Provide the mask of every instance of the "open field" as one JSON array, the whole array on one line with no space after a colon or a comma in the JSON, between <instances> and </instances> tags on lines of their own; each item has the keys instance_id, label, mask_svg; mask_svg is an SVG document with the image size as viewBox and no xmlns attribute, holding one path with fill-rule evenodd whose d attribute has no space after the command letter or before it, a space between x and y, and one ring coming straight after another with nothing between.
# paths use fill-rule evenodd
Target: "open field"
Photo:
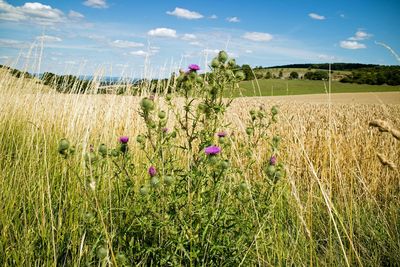
<instances>
[{"instance_id":1,"label":"open field","mask_svg":"<svg viewBox=\"0 0 400 267\"><path fill-rule=\"evenodd\" d=\"M322 104L327 104L331 103L336 104L400 104L400 92L367 92L365 93L346 93L324 94L293 95L285 96L259 97L252 97L252 99L258 99L261 101L271 101L275 103L280 103L284 104L295 103Z\"/></svg>"},{"instance_id":2,"label":"open field","mask_svg":"<svg viewBox=\"0 0 400 267\"><path fill-rule=\"evenodd\" d=\"M290 95L317 94L326 94L329 90L329 85L327 81L297 80L264 79L256 81L249 81L241 82L240 86L242 90L241 93L244 96L267 96ZM394 86L358 84L352 84L333 81L331 87L331 93L345 93L368 92L379 92L400 91L400 86ZM239 91L233 95L240 96Z\"/></svg>"},{"instance_id":3,"label":"open field","mask_svg":"<svg viewBox=\"0 0 400 267\"><path fill-rule=\"evenodd\" d=\"M146 196L141 190L154 181L147 174L148 164L154 164L160 172L160 179L165 179L160 160L152 151L147 140L144 151L134 139L146 129L143 119L138 115L140 97L104 95L69 95L45 93L20 93L7 91L0 96L0 265L50 265L54 263L70 265L94 265L104 258L109 265L114 262L120 265L145 265L161 263L179 265L196 264L198 258L217 265L359 265L374 266L395 264L400 261L400 201L398 197L400 190L399 171L382 165L377 156L380 152L395 165L400 166L400 142L387 133L381 133L367 125L374 119L385 119L395 128L400 128L400 106L397 93L331 95L331 106L325 101L328 95L261 98L237 98L223 119L231 125L219 129L228 132L227 143L220 144L223 148L221 156L229 161L230 167L216 186L221 194L216 198L194 192L183 200L176 196L188 182L177 170L191 169L187 152L173 151L174 165L165 165L165 171L175 169L175 184L151 188ZM271 154L270 139L262 139L254 148L245 133L249 110L261 106L267 111L273 105L279 105L279 121L268 130L268 136L280 136L282 141L276 158L284 165L285 175L274 185L270 184L264 170ZM129 166L124 167L125 157L106 157L91 165L85 164L85 157L93 144L95 153L102 142L114 148L120 135L129 136ZM76 155L64 160L56 150L60 138L66 138L76 146ZM168 128L178 126L168 110ZM167 109L162 98L156 97L157 108ZM174 144L182 144L186 140L181 134L173 140ZM171 208L182 201L186 204L177 210ZM182 100L176 99L177 108L181 109ZM237 186L245 188L243 192L236 190ZM127 172L121 174L119 167ZM202 152L193 149L194 154Z\"/></svg>"}]
</instances>

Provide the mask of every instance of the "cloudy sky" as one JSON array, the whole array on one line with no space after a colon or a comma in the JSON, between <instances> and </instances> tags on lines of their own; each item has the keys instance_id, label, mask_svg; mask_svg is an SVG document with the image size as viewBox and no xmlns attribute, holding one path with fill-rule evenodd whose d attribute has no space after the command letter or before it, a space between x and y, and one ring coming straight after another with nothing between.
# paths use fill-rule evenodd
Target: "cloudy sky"
<instances>
[{"instance_id":1,"label":"cloudy sky","mask_svg":"<svg viewBox=\"0 0 400 267\"><path fill-rule=\"evenodd\" d=\"M95 74L111 76L118 76L122 75L140 77L146 75L155 77L164 76L191 63L197 63L204 69L218 50L224 49L241 64L249 64L253 66L268 66L297 63L338 62L354 62L390 65L399 63L388 47L400 54L400 31L398 15L400 8L400 0L338 0L330 1L308 0L290 0L282 1L270 0L235 1L229 0L175 1L87 0L72 0L68 1L40 0L35 2L0 0L0 63L27 69L32 72L51 71L57 73L69 73L87 75Z\"/></svg>"}]
</instances>

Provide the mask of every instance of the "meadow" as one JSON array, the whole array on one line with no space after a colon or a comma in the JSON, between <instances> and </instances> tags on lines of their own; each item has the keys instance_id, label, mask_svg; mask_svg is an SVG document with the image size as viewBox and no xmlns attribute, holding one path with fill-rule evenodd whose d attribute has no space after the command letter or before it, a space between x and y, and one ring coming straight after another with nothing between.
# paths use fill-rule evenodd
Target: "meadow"
<instances>
[{"instance_id":1,"label":"meadow","mask_svg":"<svg viewBox=\"0 0 400 267\"><path fill-rule=\"evenodd\" d=\"M240 87L249 87L247 95L254 89L243 83L239 87L240 75L231 73L226 55L220 53L213 64L213 73L206 84L197 74L195 65L181 75L176 94L154 95L145 92L140 96L58 94L34 80L16 79L4 72L0 78L0 266L48 266L53 265L82 266L258 266L316 265L343 266L396 266L400 261L400 182L399 178L400 150L398 131L400 124L400 104L378 102L374 104L308 103L277 101L272 98L223 98L227 90L240 92ZM309 82L313 86L326 93L322 82ZM370 122L380 119L381 129ZM295 81L289 81L291 88L295 88ZM338 83L331 87L341 91Z\"/></svg>"},{"instance_id":2,"label":"meadow","mask_svg":"<svg viewBox=\"0 0 400 267\"><path fill-rule=\"evenodd\" d=\"M329 91L329 81L304 80L262 79L261 80L245 81L241 82L240 86L242 90L235 92L234 96L274 96L293 95L316 94L327 94ZM400 91L400 86L378 85L343 83L336 81L331 81L331 93L346 93L369 92L383 92Z\"/></svg>"}]
</instances>

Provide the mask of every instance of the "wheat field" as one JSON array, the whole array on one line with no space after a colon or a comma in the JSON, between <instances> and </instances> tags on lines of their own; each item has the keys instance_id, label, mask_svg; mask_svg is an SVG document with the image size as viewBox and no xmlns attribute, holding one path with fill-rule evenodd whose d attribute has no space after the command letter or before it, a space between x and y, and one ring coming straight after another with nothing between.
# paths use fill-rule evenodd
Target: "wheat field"
<instances>
[{"instance_id":1,"label":"wheat field","mask_svg":"<svg viewBox=\"0 0 400 267\"><path fill-rule=\"evenodd\" d=\"M257 107L268 110L275 104L279 109L279 121L269 129L269 134L282 137L278 158L284 164L285 175L279 183L278 193L273 196L268 210L261 214L251 208L238 211L249 216L257 229L251 237L252 241L230 256L239 259L229 264L266 266L277 265L339 265L394 266L400 262L400 142L388 132L380 132L368 123L378 119L388 122L393 129L400 129L400 101L387 103L383 100L372 103L329 101L330 95L324 95L325 101L298 101L294 98L238 98L234 100L224 119L231 145L230 164L241 174L230 177L252 184L264 179L262 170L269 150L269 143L261 142L249 156L243 152L240 143L246 143L246 123L250 109ZM146 170L143 166L146 157L134 140L146 127L139 113L139 97L131 96L58 94L36 82L12 78L3 73L1 80L0 109L0 264L4 266L20 265L87 265L98 264L100 240L105 240L107 255L106 265L159 265L151 260L154 255L147 251L138 256L122 245L122 241L117 242L119 221L105 212L117 204L111 203L110 189L116 186L104 181L95 200L88 194L88 190L73 173L85 172L84 158L91 145L116 144L119 136L130 136L130 152L138 170L131 176L135 183L131 189L136 192L146 177ZM57 143L62 138L66 138L77 147L77 156L66 165L57 153ZM80 210L87 210L92 205L98 212L97 222L89 226L81 222ZM191 261L167 259L164 265L197 265ZM221 257L207 262L211 265L222 265L230 261ZM166 106L163 96L156 96L155 101L160 109ZM177 154L179 167L187 165L183 155ZM128 209L137 202L124 201L120 208ZM180 98L174 100L178 110L182 104ZM176 122L168 120L168 128L176 127ZM394 92L390 99L399 99L399 95ZM67 176L67 167L74 170ZM188 233L188 240L197 239ZM162 234L158 235L161 248ZM177 249L176 255L185 255Z\"/></svg>"}]
</instances>

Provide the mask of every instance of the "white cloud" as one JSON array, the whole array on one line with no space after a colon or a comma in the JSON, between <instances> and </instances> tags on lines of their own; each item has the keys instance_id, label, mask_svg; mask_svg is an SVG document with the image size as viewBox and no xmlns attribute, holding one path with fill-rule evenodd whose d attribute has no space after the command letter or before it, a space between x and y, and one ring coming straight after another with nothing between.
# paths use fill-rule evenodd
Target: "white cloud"
<instances>
[{"instance_id":1,"label":"white cloud","mask_svg":"<svg viewBox=\"0 0 400 267\"><path fill-rule=\"evenodd\" d=\"M207 55L214 55L218 54L220 50L218 49L203 49L202 52Z\"/></svg>"},{"instance_id":2,"label":"white cloud","mask_svg":"<svg viewBox=\"0 0 400 267\"><path fill-rule=\"evenodd\" d=\"M260 41L267 42L273 39L273 37L272 35L268 33L256 32L246 32L242 37L249 40L254 41Z\"/></svg>"},{"instance_id":3,"label":"white cloud","mask_svg":"<svg viewBox=\"0 0 400 267\"><path fill-rule=\"evenodd\" d=\"M214 14L210 16L209 19L217 19L218 18L217 15Z\"/></svg>"},{"instance_id":4,"label":"white cloud","mask_svg":"<svg viewBox=\"0 0 400 267\"><path fill-rule=\"evenodd\" d=\"M227 21L232 23L236 23L240 22L240 19L239 18L235 16L236 17L229 17L226 19Z\"/></svg>"},{"instance_id":5,"label":"white cloud","mask_svg":"<svg viewBox=\"0 0 400 267\"><path fill-rule=\"evenodd\" d=\"M2 11L0 15L0 20L4 20L18 22L26 22L38 24L43 25L51 25L56 23L61 22L65 19L64 13L58 9L52 8L51 6L42 4L37 2L32 3L27 1L23 6L15 6L11 5L6 2L1 0L0 3L0 11Z\"/></svg>"},{"instance_id":6,"label":"white cloud","mask_svg":"<svg viewBox=\"0 0 400 267\"><path fill-rule=\"evenodd\" d=\"M108 8L108 6L106 2L106 0L87 0L82 3L86 6L88 6L94 8Z\"/></svg>"},{"instance_id":7,"label":"white cloud","mask_svg":"<svg viewBox=\"0 0 400 267\"><path fill-rule=\"evenodd\" d=\"M324 54L321 54L316 57L321 60L326 60L331 61L336 59L336 57Z\"/></svg>"},{"instance_id":8,"label":"white cloud","mask_svg":"<svg viewBox=\"0 0 400 267\"><path fill-rule=\"evenodd\" d=\"M362 49L366 48L366 45L358 42L356 41L341 41L340 43L340 47L347 49Z\"/></svg>"},{"instance_id":9,"label":"white cloud","mask_svg":"<svg viewBox=\"0 0 400 267\"><path fill-rule=\"evenodd\" d=\"M142 47L145 45L142 43L133 42L124 40L116 40L110 43L110 44L115 47L122 48L127 48Z\"/></svg>"},{"instance_id":10,"label":"white cloud","mask_svg":"<svg viewBox=\"0 0 400 267\"><path fill-rule=\"evenodd\" d=\"M71 10L70 11L68 14L68 17L72 19L77 19L77 20L85 18L84 17L84 15L78 12Z\"/></svg>"},{"instance_id":11,"label":"white cloud","mask_svg":"<svg viewBox=\"0 0 400 267\"><path fill-rule=\"evenodd\" d=\"M133 51L129 53L130 55L139 56L145 57L150 55L150 53L148 52L146 52L142 50L137 50L139 51Z\"/></svg>"},{"instance_id":12,"label":"white cloud","mask_svg":"<svg viewBox=\"0 0 400 267\"><path fill-rule=\"evenodd\" d=\"M253 53L253 51L248 49L249 50L245 50L245 53L249 53L247 54Z\"/></svg>"},{"instance_id":13,"label":"white cloud","mask_svg":"<svg viewBox=\"0 0 400 267\"><path fill-rule=\"evenodd\" d=\"M308 14L310 18L317 20L324 20L326 19L325 16L314 13L310 13Z\"/></svg>"},{"instance_id":14,"label":"white cloud","mask_svg":"<svg viewBox=\"0 0 400 267\"><path fill-rule=\"evenodd\" d=\"M148 51L139 50L135 51L133 51L129 52L130 55L144 57L152 56L156 54L160 51L160 47L149 47Z\"/></svg>"},{"instance_id":15,"label":"white cloud","mask_svg":"<svg viewBox=\"0 0 400 267\"><path fill-rule=\"evenodd\" d=\"M45 42L60 42L63 40L60 38L55 36L44 35L36 37L37 40Z\"/></svg>"},{"instance_id":16,"label":"white cloud","mask_svg":"<svg viewBox=\"0 0 400 267\"><path fill-rule=\"evenodd\" d=\"M349 40L357 41L362 40L368 39L373 35L361 30L358 30L355 34L355 36L349 38Z\"/></svg>"},{"instance_id":17,"label":"white cloud","mask_svg":"<svg viewBox=\"0 0 400 267\"><path fill-rule=\"evenodd\" d=\"M0 47L17 48L23 48L27 47L27 44L23 42L18 40L8 39L0 39Z\"/></svg>"},{"instance_id":18,"label":"white cloud","mask_svg":"<svg viewBox=\"0 0 400 267\"><path fill-rule=\"evenodd\" d=\"M194 42L189 42L190 45L197 46L202 46L202 44L201 43L197 41L192 41Z\"/></svg>"},{"instance_id":19,"label":"white cloud","mask_svg":"<svg viewBox=\"0 0 400 267\"><path fill-rule=\"evenodd\" d=\"M196 35L192 34L184 34L181 39L187 41L191 41L196 39L197 38Z\"/></svg>"},{"instance_id":20,"label":"white cloud","mask_svg":"<svg viewBox=\"0 0 400 267\"><path fill-rule=\"evenodd\" d=\"M197 12L192 11L185 9L177 7L173 10L175 11L167 11L166 14L175 16L177 17L191 20L192 19L200 19L204 17L203 15Z\"/></svg>"},{"instance_id":21,"label":"white cloud","mask_svg":"<svg viewBox=\"0 0 400 267\"><path fill-rule=\"evenodd\" d=\"M176 32L176 30L168 28L155 28L157 29L153 29L148 32L148 35L158 37L166 37L175 38L177 37Z\"/></svg>"}]
</instances>

